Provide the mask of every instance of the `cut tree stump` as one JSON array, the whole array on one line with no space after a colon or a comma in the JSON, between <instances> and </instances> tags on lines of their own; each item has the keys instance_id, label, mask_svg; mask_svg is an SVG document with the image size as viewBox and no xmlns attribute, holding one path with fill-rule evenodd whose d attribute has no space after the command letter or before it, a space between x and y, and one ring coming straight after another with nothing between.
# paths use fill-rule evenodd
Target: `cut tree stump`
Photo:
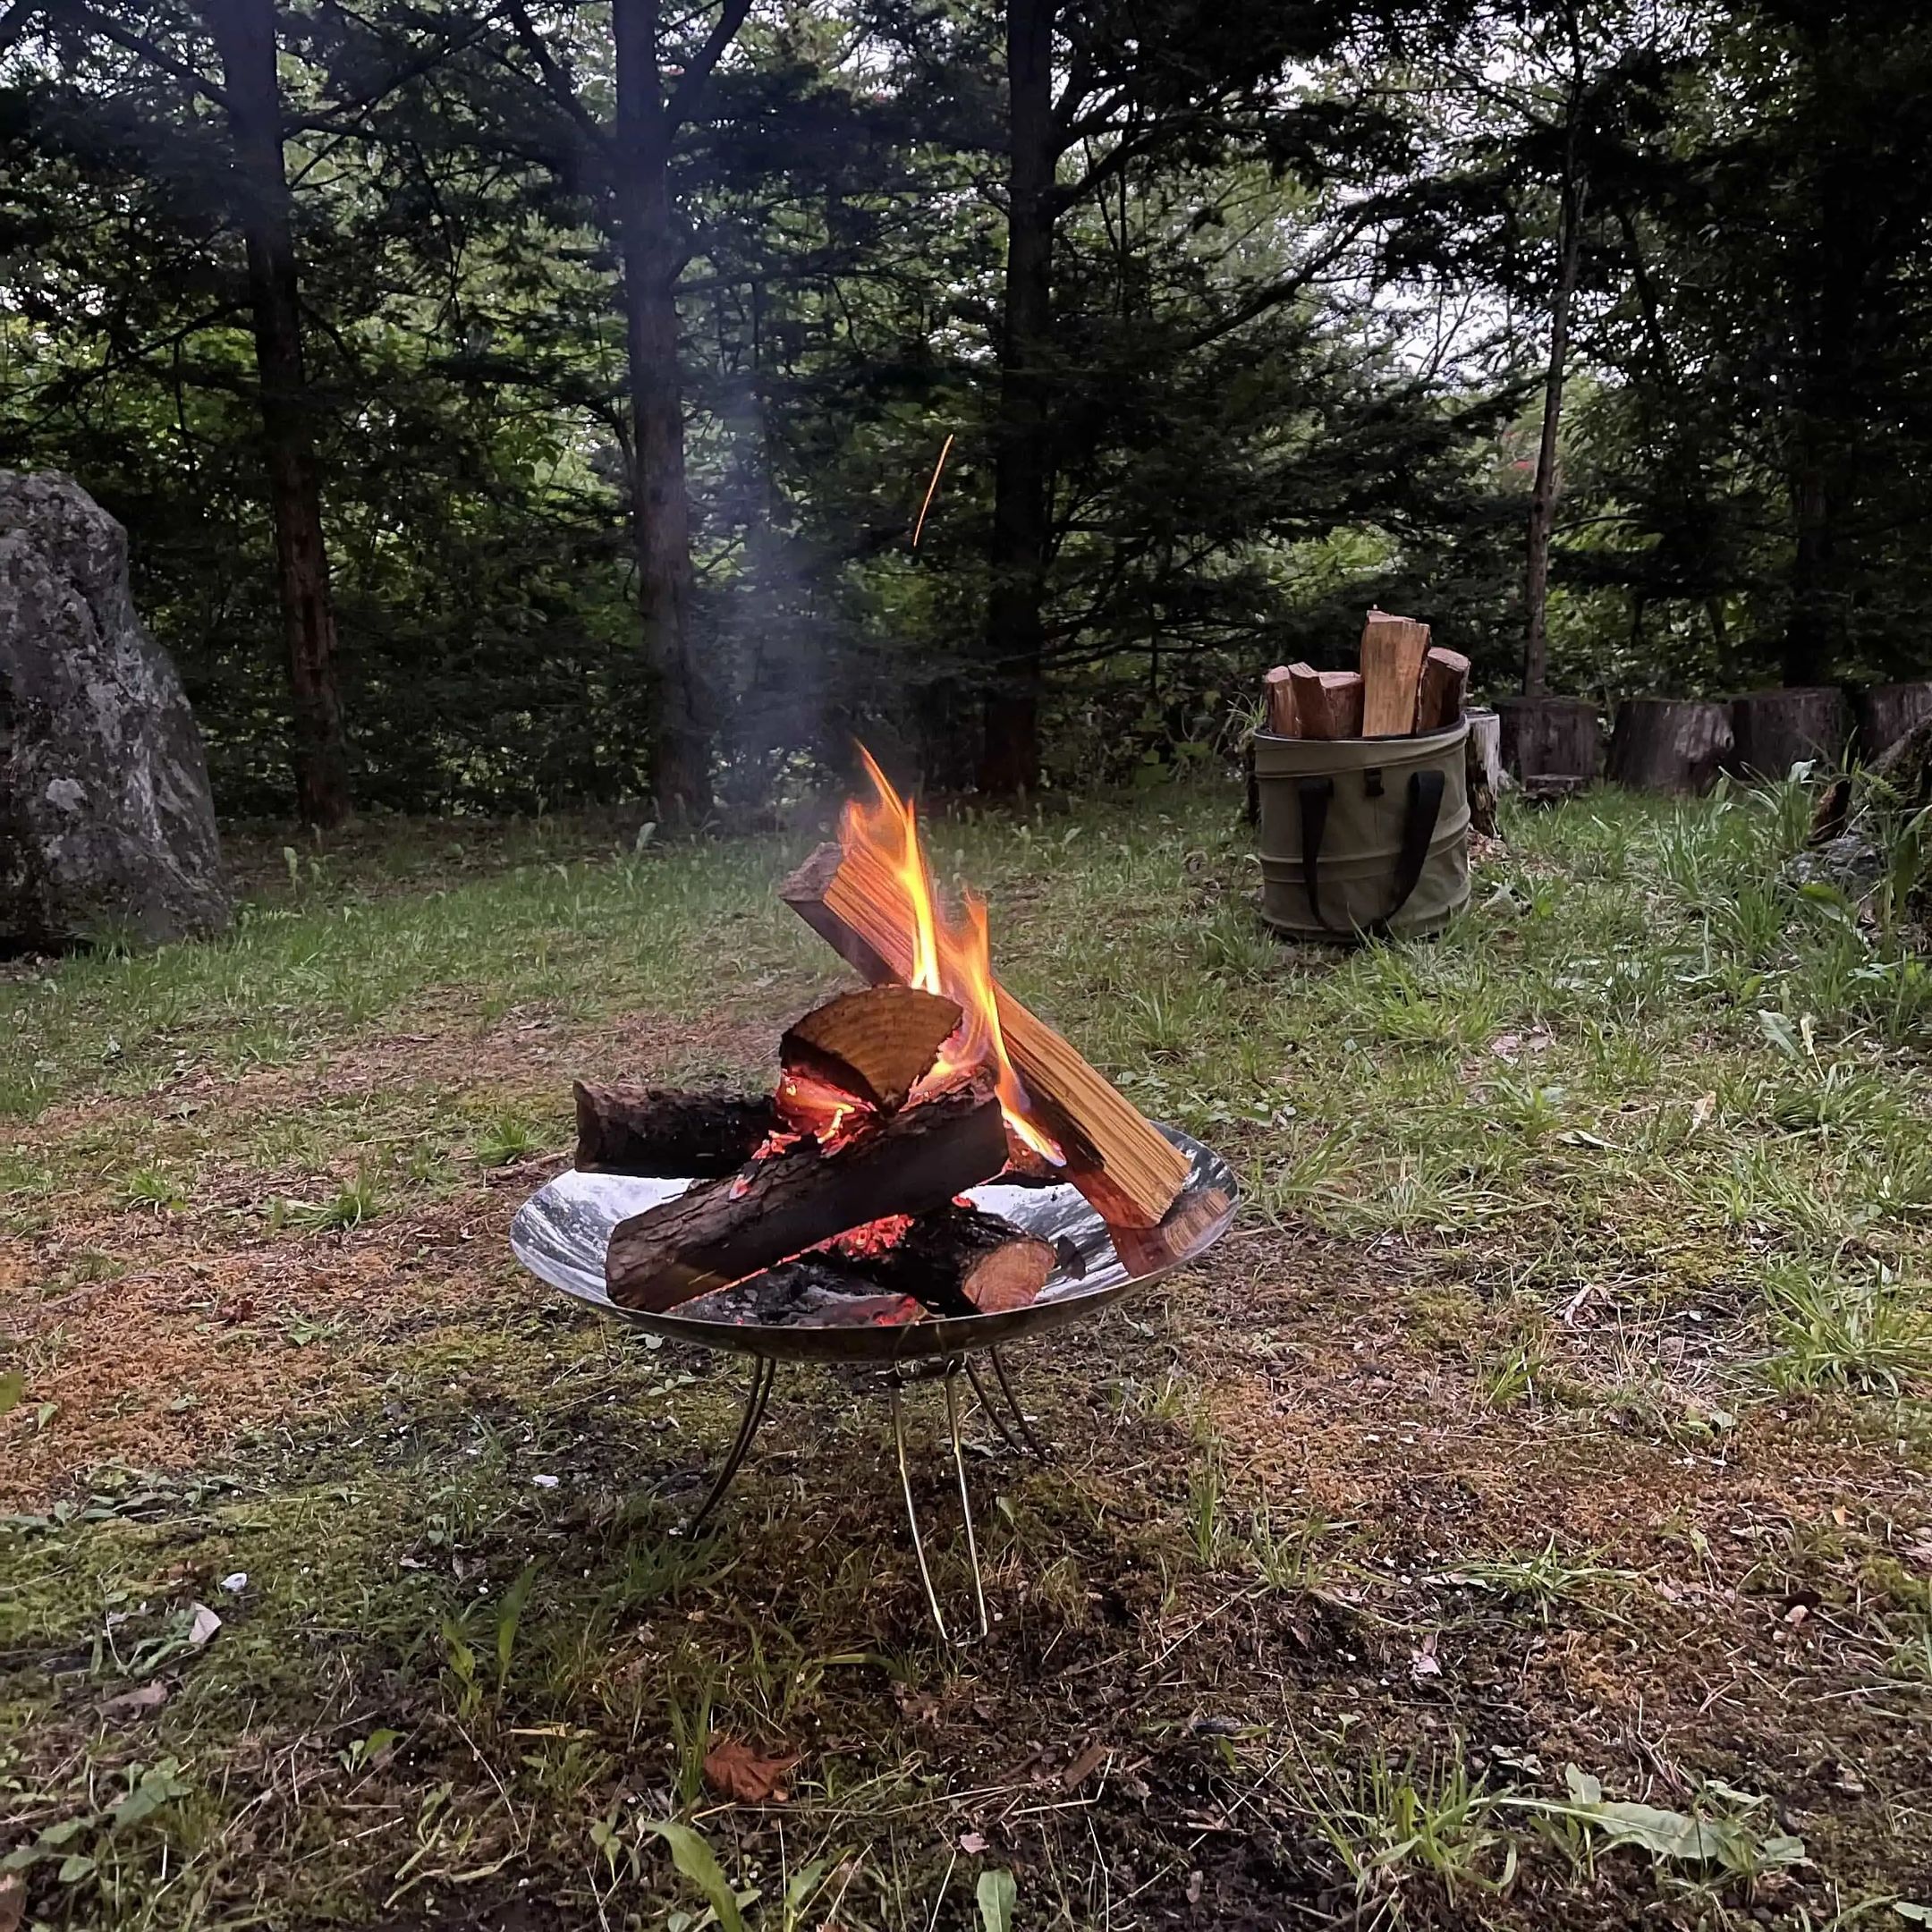
<instances>
[{"instance_id":1,"label":"cut tree stump","mask_svg":"<svg viewBox=\"0 0 1932 1932\"><path fill-rule=\"evenodd\" d=\"M1745 775L1775 780L1785 778L1796 763L1816 760L1833 765L1841 758L1846 741L1848 718L1843 692L1835 686L1769 690L1737 696L1730 703L1730 728L1733 745L1725 768Z\"/></svg>"},{"instance_id":2,"label":"cut tree stump","mask_svg":"<svg viewBox=\"0 0 1932 1932\"><path fill-rule=\"evenodd\" d=\"M1596 777L1599 762L1600 737L1597 710L1593 701L1573 698L1518 696L1501 699L1496 708L1501 723L1501 752L1505 769L1521 780L1546 776L1572 778L1585 784Z\"/></svg>"},{"instance_id":3,"label":"cut tree stump","mask_svg":"<svg viewBox=\"0 0 1932 1932\"><path fill-rule=\"evenodd\" d=\"M1496 802L1504 784L1499 717L1494 709L1473 707L1463 713L1470 728L1465 745L1466 778L1472 828L1487 837L1497 835Z\"/></svg>"},{"instance_id":4,"label":"cut tree stump","mask_svg":"<svg viewBox=\"0 0 1932 1932\"><path fill-rule=\"evenodd\" d=\"M1276 666L1266 674L1263 682L1267 711L1265 728L1273 735L1293 737L1301 735L1292 669L1286 666Z\"/></svg>"},{"instance_id":5,"label":"cut tree stump","mask_svg":"<svg viewBox=\"0 0 1932 1932\"><path fill-rule=\"evenodd\" d=\"M1359 646L1364 709L1359 735L1371 737L1409 735L1416 729L1419 692L1425 659L1428 652L1430 631L1427 623L1372 609L1368 614Z\"/></svg>"},{"instance_id":6,"label":"cut tree stump","mask_svg":"<svg viewBox=\"0 0 1932 1932\"><path fill-rule=\"evenodd\" d=\"M1673 793L1700 793L1709 790L1733 748L1729 707L1720 701L1632 697L1619 705L1609 759L1608 776L1613 782L1631 789Z\"/></svg>"},{"instance_id":7,"label":"cut tree stump","mask_svg":"<svg viewBox=\"0 0 1932 1932\"><path fill-rule=\"evenodd\" d=\"M579 1170L646 1177L709 1178L734 1173L781 1124L775 1106L770 1097L747 1097L721 1092L677 1090L637 1085L577 1082L573 1089L579 1136L574 1164Z\"/></svg>"},{"instance_id":8,"label":"cut tree stump","mask_svg":"<svg viewBox=\"0 0 1932 1932\"><path fill-rule=\"evenodd\" d=\"M779 1047L784 1072L832 1086L886 1113L903 1106L913 1085L931 1069L943 1044L959 1025L963 1013L955 1001L894 982L843 994L808 1013L784 1033Z\"/></svg>"},{"instance_id":9,"label":"cut tree stump","mask_svg":"<svg viewBox=\"0 0 1932 1932\"><path fill-rule=\"evenodd\" d=\"M1066 1175L1108 1221L1147 1227L1157 1224L1188 1182L1190 1162L1063 1038L995 981L996 1004L1004 1044L1028 1094L1030 1119L1057 1143L1065 1157ZM781 888L781 897L864 978L872 983L907 978L911 967L911 915L903 889L886 866L862 847L847 855L836 843L820 847Z\"/></svg>"},{"instance_id":10,"label":"cut tree stump","mask_svg":"<svg viewBox=\"0 0 1932 1932\"><path fill-rule=\"evenodd\" d=\"M1415 730L1419 733L1449 728L1462 717L1471 662L1465 655L1436 646L1426 654L1421 673L1416 712Z\"/></svg>"},{"instance_id":11,"label":"cut tree stump","mask_svg":"<svg viewBox=\"0 0 1932 1932\"><path fill-rule=\"evenodd\" d=\"M1363 682L1360 672L1318 672L1302 662L1290 667L1301 737L1330 741L1363 735Z\"/></svg>"},{"instance_id":12,"label":"cut tree stump","mask_svg":"<svg viewBox=\"0 0 1932 1932\"><path fill-rule=\"evenodd\" d=\"M1007 1158L1004 1117L991 1080L979 1078L903 1107L852 1139L826 1148L810 1138L619 1223L611 1238L605 1268L611 1300L620 1307L663 1312L691 1298L765 1269L868 1222L893 1215L919 1215L998 1173Z\"/></svg>"},{"instance_id":13,"label":"cut tree stump","mask_svg":"<svg viewBox=\"0 0 1932 1932\"><path fill-rule=\"evenodd\" d=\"M1878 758L1905 738L1919 725L1932 717L1932 680L1874 686L1860 692L1857 700L1857 733L1860 756L1868 762Z\"/></svg>"}]
</instances>

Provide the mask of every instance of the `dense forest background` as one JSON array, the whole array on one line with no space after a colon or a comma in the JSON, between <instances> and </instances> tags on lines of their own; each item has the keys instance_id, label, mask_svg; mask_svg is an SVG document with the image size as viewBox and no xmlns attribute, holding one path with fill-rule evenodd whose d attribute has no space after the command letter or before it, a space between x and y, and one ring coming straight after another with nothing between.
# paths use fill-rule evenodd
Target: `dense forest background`
<instances>
[{"instance_id":1,"label":"dense forest background","mask_svg":"<svg viewBox=\"0 0 1932 1932\"><path fill-rule=\"evenodd\" d=\"M1396 1L728 0L687 9L653 0L0 0L0 466L67 469L130 528L140 604L188 680L226 812L511 809L650 796L666 818L751 809L846 764L854 733L946 785L1007 792L1157 774L1224 748L1262 667L1292 657L1342 663L1371 600L1429 618L1493 695L1530 682L1586 696L1922 675L1932 585L1932 16L1915 0L1401 4Z\"/></svg>"}]
</instances>

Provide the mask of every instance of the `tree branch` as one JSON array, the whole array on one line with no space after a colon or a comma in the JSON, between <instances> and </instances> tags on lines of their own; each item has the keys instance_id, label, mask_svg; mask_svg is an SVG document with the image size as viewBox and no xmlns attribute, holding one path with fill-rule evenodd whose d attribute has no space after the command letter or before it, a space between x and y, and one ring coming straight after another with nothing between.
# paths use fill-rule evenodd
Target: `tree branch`
<instances>
[{"instance_id":1,"label":"tree branch","mask_svg":"<svg viewBox=\"0 0 1932 1932\"><path fill-rule=\"evenodd\" d=\"M750 0L724 0L719 16L699 53L686 67L671 96L665 110L666 135L671 136L691 118L717 64L749 14Z\"/></svg>"}]
</instances>

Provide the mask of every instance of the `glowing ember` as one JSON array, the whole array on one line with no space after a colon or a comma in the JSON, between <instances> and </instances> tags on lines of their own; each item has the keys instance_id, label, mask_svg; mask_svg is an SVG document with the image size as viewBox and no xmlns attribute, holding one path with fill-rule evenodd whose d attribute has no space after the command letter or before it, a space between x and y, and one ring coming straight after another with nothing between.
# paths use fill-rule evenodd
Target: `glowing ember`
<instances>
[{"instance_id":1,"label":"glowing ember","mask_svg":"<svg viewBox=\"0 0 1932 1932\"><path fill-rule=\"evenodd\" d=\"M821 1245L825 1250L850 1258L857 1259L887 1251L900 1242L912 1225L912 1217L905 1215L892 1215L859 1225Z\"/></svg>"},{"instance_id":2,"label":"glowing ember","mask_svg":"<svg viewBox=\"0 0 1932 1932\"><path fill-rule=\"evenodd\" d=\"M1004 1048L996 1002L984 900L965 891L960 920L949 919L937 902L911 801L902 799L869 753L859 748L877 794L872 803L850 802L842 819L841 843L846 852L866 847L890 872L906 897L912 929L911 985L955 1000L965 1016L914 1093L929 1092L983 1066L992 1068L1008 1128L1022 1143L1055 1165L1064 1165L1060 1148L1026 1117L1031 1104Z\"/></svg>"},{"instance_id":3,"label":"glowing ember","mask_svg":"<svg viewBox=\"0 0 1932 1932\"><path fill-rule=\"evenodd\" d=\"M791 1140L809 1132L827 1147L852 1128L863 1125L873 1117L873 1111L861 1100L840 1088L803 1072L787 1070L781 1077L775 1094L776 1111L793 1132ZM788 1137L775 1134L758 1152L758 1157L780 1148L772 1143L789 1144Z\"/></svg>"}]
</instances>

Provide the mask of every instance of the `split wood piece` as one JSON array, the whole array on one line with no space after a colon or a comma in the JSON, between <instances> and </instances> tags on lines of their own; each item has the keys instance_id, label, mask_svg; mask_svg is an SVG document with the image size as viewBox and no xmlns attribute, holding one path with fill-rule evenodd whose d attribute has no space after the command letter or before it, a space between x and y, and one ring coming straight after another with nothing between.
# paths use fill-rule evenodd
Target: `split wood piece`
<instances>
[{"instance_id":1,"label":"split wood piece","mask_svg":"<svg viewBox=\"0 0 1932 1932\"><path fill-rule=\"evenodd\" d=\"M1436 646L1428 649L1422 666L1414 730L1419 733L1450 728L1462 717L1471 662L1465 655Z\"/></svg>"},{"instance_id":2,"label":"split wood piece","mask_svg":"<svg viewBox=\"0 0 1932 1932\"><path fill-rule=\"evenodd\" d=\"M1208 1187L1182 1199L1159 1226L1150 1229L1112 1229L1111 1236L1117 1256L1138 1276L1151 1275L1174 1265L1214 1221L1228 1209L1230 1198L1224 1190Z\"/></svg>"},{"instance_id":3,"label":"split wood piece","mask_svg":"<svg viewBox=\"0 0 1932 1932\"><path fill-rule=\"evenodd\" d=\"M1190 1164L1073 1046L995 981L995 998L1004 1044L1028 1094L1030 1120L1056 1142L1067 1159L1065 1175L1108 1221L1142 1227L1157 1224L1188 1182ZM862 848L847 854L835 843L819 848L781 888L781 897L864 978L875 983L905 977L911 972L912 918L903 888L885 864Z\"/></svg>"},{"instance_id":4,"label":"split wood piece","mask_svg":"<svg viewBox=\"0 0 1932 1932\"><path fill-rule=\"evenodd\" d=\"M1263 680L1266 706L1266 728L1271 734L1286 737L1301 736L1297 709L1292 671L1288 666L1276 666L1267 673Z\"/></svg>"},{"instance_id":5,"label":"split wood piece","mask_svg":"<svg viewBox=\"0 0 1932 1932\"><path fill-rule=\"evenodd\" d=\"M883 1292L910 1294L943 1317L1002 1312L1030 1305L1053 1273L1057 1258L1054 1246L997 1216L953 1202L914 1217L897 1240L884 1247L849 1253L843 1242L834 1241L829 1251Z\"/></svg>"},{"instance_id":6,"label":"split wood piece","mask_svg":"<svg viewBox=\"0 0 1932 1932\"><path fill-rule=\"evenodd\" d=\"M706 1292L761 1271L869 1221L896 1214L915 1215L943 1205L961 1191L996 1174L1005 1161L1005 1133L999 1103L991 1080L979 1077L884 1117L877 1126L826 1149L811 1138L621 1222L612 1234L605 1271L612 1301L622 1307L663 1312Z\"/></svg>"},{"instance_id":7,"label":"split wood piece","mask_svg":"<svg viewBox=\"0 0 1932 1932\"><path fill-rule=\"evenodd\" d=\"M1364 713L1362 676L1359 672L1318 672L1303 662L1290 667L1301 737L1311 739L1334 740L1361 736Z\"/></svg>"},{"instance_id":8,"label":"split wood piece","mask_svg":"<svg viewBox=\"0 0 1932 1932\"><path fill-rule=\"evenodd\" d=\"M781 1039L781 1060L785 1071L828 1084L886 1113L902 1106L915 1083L931 1069L944 1043L959 1025L963 1013L955 1001L904 985L889 983L841 995L809 1012L785 1031Z\"/></svg>"},{"instance_id":9,"label":"split wood piece","mask_svg":"<svg viewBox=\"0 0 1932 1932\"><path fill-rule=\"evenodd\" d=\"M1416 729L1419 688L1431 634L1428 624L1371 609L1366 619L1359 648L1363 694L1363 716L1360 734L1369 737L1409 735Z\"/></svg>"},{"instance_id":10,"label":"split wood piece","mask_svg":"<svg viewBox=\"0 0 1932 1932\"><path fill-rule=\"evenodd\" d=\"M709 1091L689 1091L636 1085L574 1083L578 1135L575 1164L578 1170L648 1177L710 1178L735 1173L781 1123L773 1099Z\"/></svg>"}]
</instances>

